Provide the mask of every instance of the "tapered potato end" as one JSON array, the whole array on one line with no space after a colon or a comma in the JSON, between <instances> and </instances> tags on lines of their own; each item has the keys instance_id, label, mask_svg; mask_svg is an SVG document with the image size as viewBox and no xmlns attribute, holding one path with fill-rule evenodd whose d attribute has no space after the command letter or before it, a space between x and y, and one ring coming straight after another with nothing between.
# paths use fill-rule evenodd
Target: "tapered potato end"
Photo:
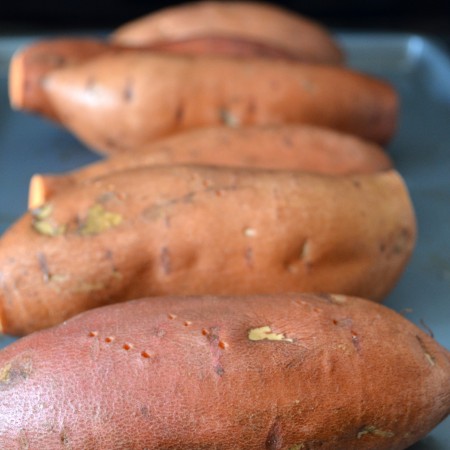
<instances>
[{"instance_id":1,"label":"tapered potato end","mask_svg":"<svg viewBox=\"0 0 450 450\"><path fill-rule=\"evenodd\" d=\"M25 108L25 98L26 84L25 79L24 60L24 56L22 52L17 52L12 58L10 63L9 70L9 81L8 88L9 98L10 104L13 109L19 110Z\"/></svg>"},{"instance_id":2,"label":"tapered potato end","mask_svg":"<svg viewBox=\"0 0 450 450\"><path fill-rule=\"evenodd\" d=\"M29 184L28 207L31 210L39 207L43 205L52 194L54 191L52 190L51 181L48 181L50 177L46 177L40 174L34 174L31 179Z\"/></svg>"},{"instance_id":3,"label":"tapered potato end","mask_svg":"<svg viewBox=\"0 0 450 450\"><path fill-rule=\"evenodd\" d=\"M20 110L43 115L47 118L52 120L59 121L53 109L44 92L42 86L46 75L53 67L53 63L48 63L45 59L45 49L41 50L37 44L17 51L13 56L10 62L8 80L9 101L12 108L16 110ZM39 62L42 58L45 62Z\"/></svg>"},{"instance_id":4,"label":"tapered potato end","mask_svg":"<svg viewBox=\"0 0 450 450\"><path fill-rule=\"evenodd\" d=\"M31 210L40 207L52 198L57 193L74 184L74 181L70 175L57 175L35 174L30 178L28 197L28 208Z\"/></svg>"},{"instance_id":5,"label":"tapered potato end","mask_svg":"<svg viewBox=\"0 0 450 450\"><path fill-rule=\"evenodd\" d=\"M14 109L37 113L47 118L58 122L59 118L47 96L44 87L47 75L53 71L62 68L79 64L108 50L109 46L104 42L93 39L62 38L38 41L18 50L11 59L9 70L9 92L10 104Z\"/></svg>"}]
</instances>

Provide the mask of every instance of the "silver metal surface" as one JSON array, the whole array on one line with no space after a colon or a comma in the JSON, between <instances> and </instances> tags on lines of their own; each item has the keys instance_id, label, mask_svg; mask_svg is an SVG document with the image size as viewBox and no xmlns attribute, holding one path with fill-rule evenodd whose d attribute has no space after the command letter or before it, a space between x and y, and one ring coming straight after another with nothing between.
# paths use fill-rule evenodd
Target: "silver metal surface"
<instances>
[{"instance_id":1,"label":"silver metal surface","mask_svg":"<svg viewBox=\"0 0 450 450\"><path fill-rule=\"evenodd\" d=\"M420 36L411 35L361 34L337 34L347 52L349 65L357 69L387 79L395 86L401 97L401 117L398 132L388 149L408 185L417 214L419 234L417 246L411 261L397 286L387 299L386 304L403 314L427 332L432 331L436 339L443 345L450 349L450 60L438 43ZM10 110L7 97L7 71L9 59L15 49L31 39L3 38L0 42L0 233L25 211L29 177L36 172L55 172L69 170L100 158L86 149L78 141L62 129L42 119ZM450 417L430 433L431 434L410 449L416 450L450 450ZM3 336L0 340L0 348L12 340Z\"/></svg>"}]
</instances>

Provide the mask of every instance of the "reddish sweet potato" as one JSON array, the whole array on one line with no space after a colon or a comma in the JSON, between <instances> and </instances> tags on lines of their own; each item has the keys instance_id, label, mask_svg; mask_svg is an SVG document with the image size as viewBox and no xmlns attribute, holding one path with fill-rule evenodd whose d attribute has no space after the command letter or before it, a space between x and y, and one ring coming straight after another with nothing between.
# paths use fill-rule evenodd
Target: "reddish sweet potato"
<instances>
[{"instance_id":1,"label":"reddish sweet potato","mask_svg":"<svg viewBox=\"0 0 450 450\"><path fill-rule=\"evenodd\" d=\"M368 173L391 168L392 162L387 154L378 146L349 135L322 128L311 126L280 125L276 126L231 128L227 127L215 127L185 132L154 142L142 147L62 175L46 175L36 174L31 179L29 193L29 209L39 207L59 191L89 179L125 169L147 165L170 164L193 164L297 170L328 174L343 174Z\"/></svg>"},{"instance_id":2,"label":"reddish sweet potato","mask_svg":"<svg viewBox=\"0 0 450 450\"><path fill-rule=\"evenodd\" d=\"M62 321L84 310L109 303L146 296L174 294L223 294L276 293L290 291L329 291L362 296L379 300L393 287L411 254L415 240L415 218L406 188L400 176L394 171L365 175L334 177L293 172L195 167L159 167L139 168L111 174L63 191L42 207L27 213L5 233L0 242L0 314L5 333L24 334Z\"/></svg>"},{"instance_id":3,"label":"reddish sweet potato","mask_svg":"<svg viewBox=\"0 0 450 450\"><path fill-rule=\"evenodd\" d=\"M259 124L304 123L320 125L355 134L380 143L386 143L395 131L397 116L397 96L390 85L374 78L340 67L308 64L293 61L279 60L276 64L264 58L196 57L151 54L144 52L101 56L78 66L53 71L46 77L45 92L63 124L91 147L100 151L110 152L115 148L134 148L157 138L191 128L225 124L232 126Z\"/></svg>"},{"instance_id":4,"label":"reddish sweet potato","mask_svg":"<svg viewBox=\"0 0 450 450\"><path fill-rule=\"evenodd\" d=\"M403 450L424 436L450 413L450 353L402 316L380 305L359 299L332 295L296 295L232 298L153 298L110 306L85 313L53 329L37 333L11 345L0 353L0 448L5 449L55 450L63 448L99 450L121 449L248 450L340 449L351 450Z\"/></svg>"},{"instance_id":5,"label":"reddish sweet potato","mask_svg":"<svg viewBox=\"0 0 450 450\"><path fill-rule=\"evenodd\" d=\"M175 42L205 36L227 36L237 37L254 42L261 42L288 52L293 55L307 55L310 60L318 62L335 63L340 63L343 59L342 51L326 29L312 20L291 11L266 3L251 2L203 1L180 5L155 12L127 23L118 28L111 36L113 42L128 45L139 45L163 42Z\"/></svg>"}]
</instances>

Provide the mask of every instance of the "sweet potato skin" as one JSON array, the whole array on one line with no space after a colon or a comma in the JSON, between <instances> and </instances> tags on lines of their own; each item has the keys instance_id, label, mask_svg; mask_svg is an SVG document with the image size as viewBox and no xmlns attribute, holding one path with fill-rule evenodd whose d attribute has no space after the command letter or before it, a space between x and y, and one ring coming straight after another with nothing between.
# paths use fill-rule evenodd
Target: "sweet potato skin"
<instances>
[{"instance_id":1,"label":"sweet potato skin","mask_svg":"<svg viewBox=\"0 0 450 450\"><path fill-rule=\"evenodd\" d=\"M393 164L387 153L379 146L346 134L323 128L311 126L280 125L278 126L260 126L235 128L225 127L214 127L189 131L156 141L128 152L122 152L115 156L65 174L51 175L35 174L30 181L29 196L29 209L39 207L59 191L93 178L122 170L146 165L177 164L210 165L232 167L247 167L283 170L295 170L334 175L364 173L369 173L392 168Z\"/></svg>"},{"instance_id":2,"label":"sweet potato skin","mask_svg":"<svg viewBox=\"0 0 450 450\"><path fill-rule=\"evenodd\" d=\"M122 25L110 36L111 42L132 46L147 45L161 42L170 43L204 36L227 37L233 37L254 42L260 42L298 56L305 57L311 61L338 64L342 63L344 59L343 53L338 44L324 27L310 19L290 11L268 3L248 2L225 2L204 1L189 3L157 11Z\"/></svg>"},{"instance_id":3,"label":"sweet potato skin","mask_svg":"<svg viewBox=\"0 0 450 450\"><path fill-rule=\"evenodd\" d=\"M450 356L448 351L399 314L373 302L336 295L293 294L289 295L241 297L157 298L134 301L90 311L55 328L34 334L0 351L0 448L18 448L25 442L28 449L88 448L92 450L129 449L150 449L291 450L295 449L402 450L423 437L450 413Z\"/></svg>"},{"instance_id":4,"label":"sweet potato skin","mask_svg":"<svg viewBox=\"0 0 450 450\"><path fill-rule=\"evenodd\" d=\"M395 131L398 111L398 98L392 87L387 83L344 68L282 60L276 64L264 58L192 57L177 55L155 55L147 53L128 53L115 55L105 55L78 66L54 71L48 75L44 87L46 94L64 125L94 150L109 152L116 148L134 148L155 139L192 128L221 125L235 126L289 123L303 123L329 127L380 143L386 143Z\"/></svg>"},{"instance_id":5,"label":"sweet potato skin","mask_svg":"<svg viewBox=\"0 0 450 450\"><path fill-rule=\"evenodd\" d=\"M0 242L0 301L3 326L6 333L23 334L58 323L84 310L109 303L147 296L186 294L229 294L276 293L294 291L331 291L381 300L396 282L409 258L415 243L415 222L414 213L404 182L395 171L366 175L332 177L294 172L195 167L161 167L139 168L105 176L62 192L41 208L27 213L5 233Z\"/></svg>"}]
</instances>

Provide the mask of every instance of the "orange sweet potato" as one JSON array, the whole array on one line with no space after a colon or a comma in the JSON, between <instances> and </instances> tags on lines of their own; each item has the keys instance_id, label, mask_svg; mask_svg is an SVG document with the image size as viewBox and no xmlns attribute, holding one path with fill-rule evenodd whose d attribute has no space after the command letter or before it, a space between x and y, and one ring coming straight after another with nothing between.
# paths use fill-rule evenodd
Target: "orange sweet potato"
<instances>
[{"instance_id":1,"label":"orange sweet potato","mask_svg":"<svg viewBox=\"0 0 450 450\"><path fill-rule=\"evenodd\" d=\"M287 295L242 297L154 298L113 305L87 312L55 328L26 337L0 352L0 448L5 449L55 450L63 448L99 450L115 449L254 450L344 449L349 450L403 450L422 438L450 413L450 353L408 320L386 307L361 299L332 295Z\"/></svg>"},{"instance_id":2,"label":"orange sweet potato","mask_svg":"<svg viewBox=\"0 0 450 450\"><path fill-rule=\"evenodd\" d=\"M233 37L213 37L205 36L174 42L158 42L137 47L125 46L92 38L63 38L38 41L17 51L11 61L9 71L9 93L10 103L13 108L41 114L57 121L58 117L53 111L42 88L46 75L54 69L76 65L92 59L102 54L115 54L123 52L164 52L184 54L195 54L226 55L243 57L250 56L258 56L272 58L299 59L305 61L310 60L309 54L302 55L298 54L294 56L285 51L273 48L263 43L252 42Z\"/></svg>"},{"instance_id":3,"label":"orange sweet potato","mask_svg":"<svg viewBox=\"0 0 450 450\"><path fill-rule=\"evenodd\" d=\"M259 124L306 123L329 127L381 143L387 142L395 131L398 105L397 95L389 84L369 76L336 66L315 65L293 61L279 60L276 64L265 58L239 58L206 56L199 57L128 52L114 55L100 56L84 64L52 71L47 77L43 87L48 98L62 123L88 145L100 151L110 152L115 148L134 148L157 138L192 128L225 124L232 126Z\"/></svg>"},{"instance_id":4,"label":"orange sweet potato","mask_svg":"<svg viewBox=\"0 0 450 450\"><path fill-rule=\"evenodd\" d=\"M297 170L328 174L343 174L366 173L392 168L392 162L388 155L376 144L366 142L353 136L314 126L279 125L279 126L260 126L236 128L224 127L215 127L189 131L150 143L142 147L64 174L54 175L37 174L32 177L29 190L29 209L39 207L59 191L84 181L125 169L147 165L174 164L195 164Z\"/></svg>"},{"instance_id":5,"label":"orange sweet potato","mask_svg":"<svg viewBox=\"0 0 450 450\"><path fill-rule=\"evenodd\" d=\"M331 291L381 300L396 282L411 254L415 240L415 217L406 188L400 176L394 170L373 174L334 177L295 172L196 167L159 166L132 169L104 176L62 191L42 207L27 213L4 234L0 242L0 315L4 332L12 334L23 334L58 323L84 310L110 303L146 296L177 294L224 294L275 293L290 291Z\"/></svg>"},{"instance_id":6,"label":"orange sweet potato","mask_svg":"<svg viewBox=\"0 0 450 450\"><path fill-rule=\"evenodd\" d=\"M184 4L154 12L120 26L110 37L113 42L125 45L135 46L162 43L176 42L208 36L215 37L233 37L250 42L263 43L275 49L286 52L294 56L306 57L312 61L330 63L341 63L343 59L343 53L328 31L321 25L292 11L271 4L254 2L204 1Z\"/></svg>"}]
</instances>

